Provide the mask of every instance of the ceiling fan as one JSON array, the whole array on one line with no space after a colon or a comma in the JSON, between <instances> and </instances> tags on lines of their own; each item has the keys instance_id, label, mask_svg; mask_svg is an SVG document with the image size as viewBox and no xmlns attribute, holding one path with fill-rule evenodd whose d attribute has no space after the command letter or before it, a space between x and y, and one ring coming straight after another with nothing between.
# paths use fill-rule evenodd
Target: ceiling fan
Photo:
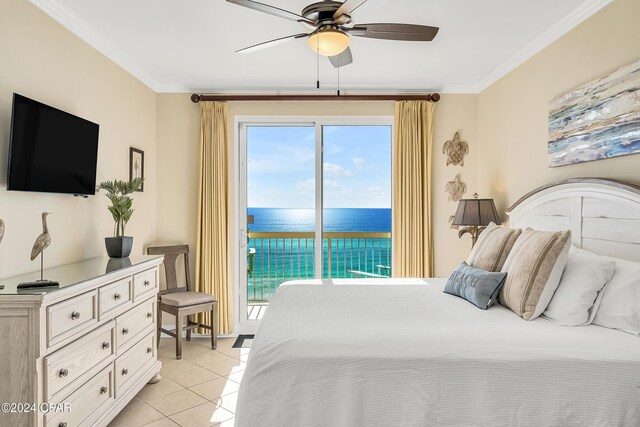
<instances>
[{"instance_id":1,"label":"ceiling fan","mask_svg":"<svg viewBox=\"0 0 640 427\"><path fill-rule=\"evenodd\" d=\"M291 35L264 42L238 50L237 53L248 53L282 44L292 40L306 38L309 47L320 55L327 56L334 67L338 68L353 63L353 58L349 44L351 36L379 39L407 41L432 41L439 31L438 27L409 24L383 23L363 24L355 24L352 19L352 13L368 0L347 0L343 2L326 0L310 4L299 14L252 0L226 0L231 3L283 18L299 22L309 28L311 32Z\"/></svg>"}]
</instances>

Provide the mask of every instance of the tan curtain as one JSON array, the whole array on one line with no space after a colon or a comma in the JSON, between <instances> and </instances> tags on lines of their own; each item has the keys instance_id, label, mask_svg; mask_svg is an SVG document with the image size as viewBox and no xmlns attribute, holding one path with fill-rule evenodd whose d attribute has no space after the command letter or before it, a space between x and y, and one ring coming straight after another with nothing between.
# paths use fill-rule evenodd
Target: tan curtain
<instances>
[{"instance_id":1,"label":"tan curtain","mask_svg":"<svg viewBox=\"0 0 640 427\"><path fill-rule=\"evenodd\" d=\"M393 277L431 277L433 270L433 257L431 221L431 182L432 120L435 103L426 101L404 101L395 103L393 155L393 216L392 235Z\"/></svg>"},{"instance_id":2,"label":"tan curtain","mask_svg":"<svg viewBox=\"0 0 640 427\"><path fill-rule=\"evenodd\" d=\"M195 290L213 294L218 302L217 333L230 333L232 328L231 317L231 301L229 289L228 270L228 149L227 108L226 102L216 102L206 101L201 103L201 119L199 175L198 227L196 257L196 275ZM198 314L198 322L207 324L210 322L210 312ZM200 328L199 333L209 333Z\"/></svg>"}]
</instances>

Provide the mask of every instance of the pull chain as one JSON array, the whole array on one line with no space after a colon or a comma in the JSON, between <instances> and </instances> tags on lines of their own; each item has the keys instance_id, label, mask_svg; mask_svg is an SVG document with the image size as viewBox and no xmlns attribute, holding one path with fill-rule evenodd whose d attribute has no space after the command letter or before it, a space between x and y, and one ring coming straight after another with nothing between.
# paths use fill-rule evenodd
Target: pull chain
<instances>
[{"instance_id":1,"label":"pull chain","mask_svg":"<svg viewBox=\"0 0 640 427\"><path fill-rule=\"evenodd\" d=\"M337 95L339 98L340 94L340 75L341 61L341 57L342 56L338 55L338 65L339 63L337 70L338 74L338 78Z\"/></svg>"},{"instance_id":2,"label":"pull chain","mask_svg":"<svg viewBox=\"0 0 640 427\"><path fill-rule=\"evenodd\" d=\"M321 88L320 87L319 74L319 60L320 62L319 55L320 57L319 50L319 40L320 36L318 33L317 42L317 65L317 89Z\"/></svg>"}]
</instances>

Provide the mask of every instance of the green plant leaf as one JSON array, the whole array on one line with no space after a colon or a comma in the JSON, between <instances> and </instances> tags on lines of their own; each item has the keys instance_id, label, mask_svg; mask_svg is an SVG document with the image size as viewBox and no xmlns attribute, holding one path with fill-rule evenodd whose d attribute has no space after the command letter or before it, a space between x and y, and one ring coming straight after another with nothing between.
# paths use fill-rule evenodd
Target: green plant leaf
<instances>
[{"instance_id":1,"label":"green plant leaf","mask_svg":"<svg viewBox=\"0 0 640 427\"><path fill-rule=\"evenodd\" d=\"M130 181L118 180L108 181L104 181L99 184L97 190L104 190L111 205L107 208L111 214L114 221L114 236L124 236L125 227L131 218L134 211L133 207L133 199L128 195L140 189L143 183L143 178L137 178Z\"/></svg>"}]
</instances>

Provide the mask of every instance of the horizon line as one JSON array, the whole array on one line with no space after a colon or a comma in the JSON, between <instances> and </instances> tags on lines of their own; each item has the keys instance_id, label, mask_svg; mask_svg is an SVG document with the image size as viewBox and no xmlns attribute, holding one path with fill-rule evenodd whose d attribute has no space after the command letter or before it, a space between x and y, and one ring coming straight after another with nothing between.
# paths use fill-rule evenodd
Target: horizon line
<instances>
[{"instance_id":1,"label":"horizon line","mask_svg":"<svg viewBox=\"0 0 640 427\"><path fill-rule=\"evenodd\" d=\"M255 206L247 206L247 208L262 209L286 209L309 210L315 210L315 207L306 208L306 207L301 208L297 207L275 207ZM326 207L322 209L391 209L391 207Z\"/></svg>"}]
</instances>

